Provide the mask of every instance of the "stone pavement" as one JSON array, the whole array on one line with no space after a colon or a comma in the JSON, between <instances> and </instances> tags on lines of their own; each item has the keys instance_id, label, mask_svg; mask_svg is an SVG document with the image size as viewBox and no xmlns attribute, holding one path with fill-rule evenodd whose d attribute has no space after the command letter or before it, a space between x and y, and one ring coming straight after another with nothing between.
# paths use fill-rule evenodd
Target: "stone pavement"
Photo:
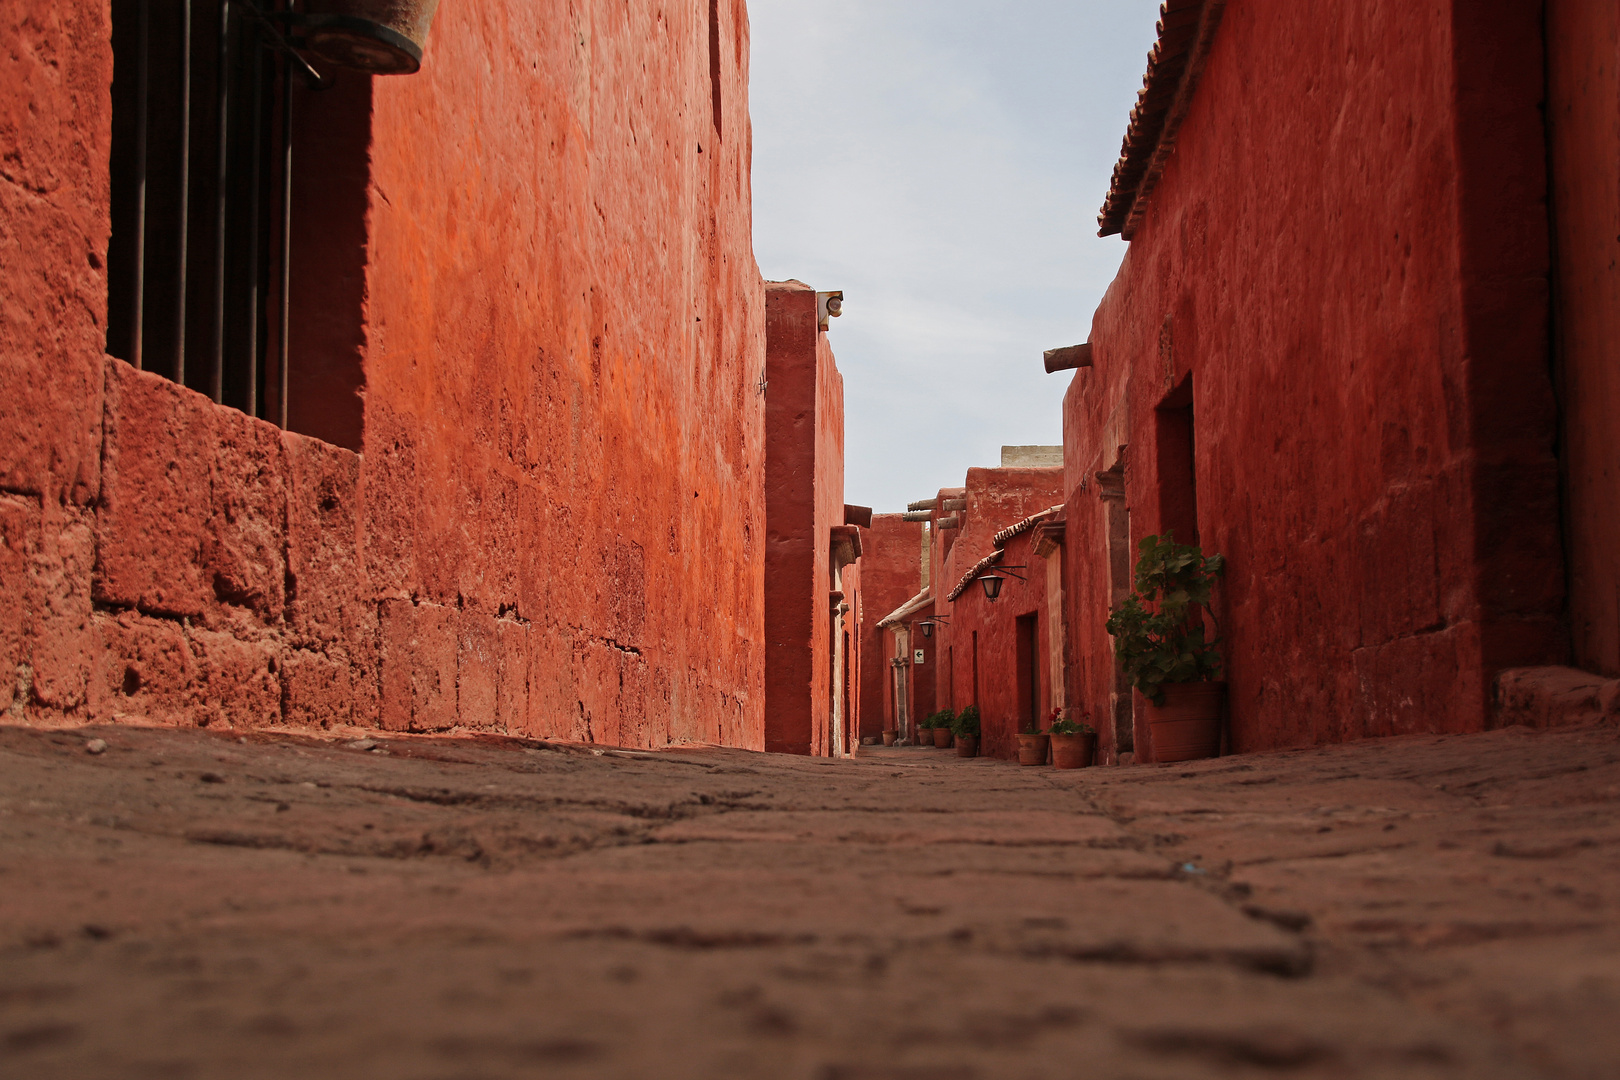
<instances>
[{"instance_id":1,"label":"stone pavement","mask_svg":"<svg viewBox=\"0 0 1620 1080\"><path fill-rule=\"evenodd\" d=\"M541 1076L945 1080L1042 1077L1607 1078L1620 1075L1620 738L1612 728L1403 739L1180 765L1054 772L912 748L864 749L857 761L822 761L713 750L643 753L499 740L389 739L368 749L291 734L221 735L123 727L65 731L0 728L0 1076L8 1078L373 1078L439 1080Z\"/></svg>"}]
</instances>

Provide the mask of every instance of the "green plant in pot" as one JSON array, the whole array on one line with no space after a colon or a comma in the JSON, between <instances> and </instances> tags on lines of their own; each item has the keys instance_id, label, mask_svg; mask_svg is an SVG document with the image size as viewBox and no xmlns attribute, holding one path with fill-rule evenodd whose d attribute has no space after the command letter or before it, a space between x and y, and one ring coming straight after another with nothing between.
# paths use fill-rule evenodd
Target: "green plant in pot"
<instances>
[{"instance_id":1,"label":"green plant in pot","mask_svg":"<svg viewBox=\"0 0 1620 1080\"><path fill-rule=\"evenodd\" d=\"M1049 735L1043 732L1035 721L1031 720L1024 731L1017 733L1019 764L1023 766L1042 766L1046 764L1049 748Z\"/></svg>"},{"instance_id":2,"label":"green plant in pot","mask_svg":"<svg viewBox=\"0 0 1620 1080\"><path fill-rule=\"evenodd\" d=\"M1054 709L1050 721L1049 732L1054 766L1060 769L1071 769L1089 766L1092 761L1096 744L1096 731L1089 723L1075 721L1067 716L1065 710Z\"/></svg>"},{"instance_id":3,"label":"green plant in pot","mask_svg":"<svg viewBox=\"0 0 1620 1080\"><path fill-rule=\"evenodd\" d=\"M981 724L979 711L976 705L970 705L954 718L951 728L955 736L955 743L958 755L962 757L973 757L977 755Z\"/></svg>"},{"instance_id":4,"label":"green plant in pot","mask_svg":"<svg viewBox=\"0 0 1620 1080\"><path fill-rule=\"evenodd\" d=\"M1165 762L1216 756L1219 748L1219 723L1226 690L1218 637L1210 637L1208 626L1215 622L1210 603L1215 584L1225 573L1225 560L1221 554L1206 556L1198 546L1177 544L1170 530L1162 536L1148 536L1141 540L1132 593L1109 618L1106 629L1115 638L1115 654L1128 678L1147 700L1153 761Z\"/></svg>"},{"instance_id":5,"label":"green plant in pot","mask_svg":"<svg viewBox=\"0 0 1620 1080\"><path fill-rule=\"evenodd\" d=\"M953 727L956 717L950 709L940 709L932 716L931 731L934 747L946 749L951 748L954 731Z\"/></svg>"}]
</instances>

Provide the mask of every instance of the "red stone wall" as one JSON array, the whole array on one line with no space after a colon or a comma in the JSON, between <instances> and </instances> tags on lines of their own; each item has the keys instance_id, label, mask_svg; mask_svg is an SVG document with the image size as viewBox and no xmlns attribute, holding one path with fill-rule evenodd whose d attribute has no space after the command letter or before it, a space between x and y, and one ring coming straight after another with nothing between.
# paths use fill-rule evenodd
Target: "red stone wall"
<instances>
[{"instance_id":1,"label":"red stone wall","mask_svg":"<svg viewBox=\"0 0 1620 1080\"><path fill-rule=\"evenodd\" d=\"M1487 723L1489 680L1501 666L1554 662L1565 654L1551 386L1547 377L1547 253L1540 101L1541 41L1536 7L1502 2L1395 8L1348 0L1307 6L1231 1L1194 101L1146 217L1092 325L1094 367L1076 372L1065 399L1069 593L1077 691L1094 716L1107 713L1112 668L1105 622L1111 585L1106 515L1096 476L1125 454L1131 544L1176 522L1187 478L1177 476L1175 395L1191 376L1196 454L1196 526L1204 547L1231 560L1218 611L1226 639L1234 748L1248 750L1426 730L1469 731Z\"/></svg>"},{"instance_id":2,"label":"red stone wall","mask_svg":"<svg viewBox=\"0 0 1620 1080\"><path fill-rule=\"evenodd\" d=\"M833 579L830 558L831 529L843 524L843 424L842 383L826 334L818 329L815 290L801 282L767 284L766 317L767 391L765 589L765 749L780 752L822 755L831 752L832 632Z\"/></svg>"},{"instance_id":3,"label":"red stone wall","mask_svg":"<svg viewBox=\"0 0 1620 1080\"><path fill-rule=\"evenodd\" d=\"M977 702L986 734L983 752L996 757L1015 751L1015 719L1009 695L1016 692L1013 646L1017 616L1043 607L1046 590L1044 561L1032 555L1024 535L1016 558L1004 556L1002 562L1028 565L1028 584L1008 579L1001 598L993 605L985 600L981 585L974 584L953 602L946 599L967 572L995 549L994 534L1062 501L1063 470L1054 468L969 468L965 488L939 498L966 498L967 510L955 511L963 523L943 558L939 558L932 578L937 610L950 622L936 631L935 698L938 706L959 711ZM975 691L974 666L975 648L979 674ZM935 509L936 519L953 511Z\"/></svg>"},{"instance_id":4,"label":"red stone wall","mask_svg":"<svg viewBox=\"0 0 1620 1080\"><path fill-rule=\"evenodd\" d=\"M959 644L955 677L957 699L965 704L974 701L972 658L976 649L978 667L976 700L981 714L981 755L1004 759L1017 758L1017 733L1026 727L1020 681L1027 677L1019 656L1018 629L1020 617L1033 618L1036 631L1034 663L1038 666L1040 688L1035 705L1036 717L1044 729L1051 676L1049 660L1049 620L1046 613L1047 563L1032 553L1032 533L1026 532L1008 542L1001 564L1026 567L1001 576L1005 579L996 602L988 601L981 585L975 582L948 606L951 618L951 640ZM1028 578L1020 582L1012 573Z\"/></svg>"},{"instance_id":5,"label":"red stone wall","mask_svg":"<svg viewBox=\"0 0 1620 1080\"><path fill-rule=\"evenodd\" d=\"M862 620L859 629L861 680L859 686L859 736L875 736L894 725L893 636L875 624L917 594L920 589L921 573L920 562L922 523L904 521L901 514L874 514L871 528L862 531L862 554L859 564ZM919 634L915 634L913 648L927 645Z\"/></svg>"},{"instance_id":6,"label":"red stone wall","mask_svg":"<svg viewBox=\"0 0 1620 1080\"><path fill-rule=\"evenodd\" d=\"M491 729L645 746L683 740L763 747L764 297L751 254L746 20L741 5L720 4L722 110L715 110L708 50L710 6L697 1L642 12L603 2L555 11L517 2L442 6L420 75L373 81L363 324L364 454L287 434L103 356L110 51L105 3L34 4L8 27L0 87L0 131L9 182L0 189L0 450L0 642L19 677L3 691L15 717L136 717L175 722L363 724L402 730Z\"/></svg>"},{"instance_id":7,"label":"red stone wall","mask_svg":"<svg viewBox=\"0 0 1620 1080\"><path fill-rule=\"evenodd\" d=\"M1555 265L1557 366L1563 423L1562 444L1573 657L1578 666L1610 676L1620 676L1620 560L1616 560L1615 539L1620 533L1620 376L1620 6L1577 0L1549 0L1546 19Z\"/></svg>"}]
</instances>

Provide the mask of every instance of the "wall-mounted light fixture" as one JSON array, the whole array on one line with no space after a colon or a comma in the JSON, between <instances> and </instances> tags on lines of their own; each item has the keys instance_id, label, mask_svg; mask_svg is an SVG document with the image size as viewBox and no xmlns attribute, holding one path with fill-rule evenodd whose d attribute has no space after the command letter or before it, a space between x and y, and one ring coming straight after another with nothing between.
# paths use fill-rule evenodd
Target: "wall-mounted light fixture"
<instances>
[{"instance_id":1,"label":"wall-mounted light fixture","mask_svg":"<svg viewBox=\"0 0 1620 1080\"><path fill-rule=\"evenodd\" d=\"M817 292L818 322L818 328L823 331L829 330L829 319L841 316L843 294L841 290Z\"/></svg>"},{"instance_id":2,"label":"wall-mounted light fixture","mask_svg":"<svg viewBox=\"0 0 1620 1080\"><path fill-rule=\"evenodd\" d=\"M933 615L917 624L922 633L925 638L931 638L935 624L948 626L949 622L947 617L942 615Z\"/></svg>"},{"instance_id":3,"label":"wall-mounted light fixture","mask_svg":"<svg viewBox=\"0 0 1620 1080\"><path fill-rule=\"evenodd\" d=\"M998 599L1002 584L1004 579L996 574L985 574L976 579L981 583L988 601L994 602ZM1024 565L998 566L997 569L1018 580L1027 582L1028 578L1010 571L1026 569Z\"/></svg>"}]
</instances>

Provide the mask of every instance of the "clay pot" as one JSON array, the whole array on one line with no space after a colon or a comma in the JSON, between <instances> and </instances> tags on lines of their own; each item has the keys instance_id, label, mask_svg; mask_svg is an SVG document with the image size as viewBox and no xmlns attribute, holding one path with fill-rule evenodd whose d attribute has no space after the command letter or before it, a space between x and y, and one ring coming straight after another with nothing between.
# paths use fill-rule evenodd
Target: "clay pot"
<instances>
[{"instance_id":1,"label":"clay pot","mask_svg":"<svg viewBox=\"0 0 1620 1080\"><path fill-rule=\"evenodd\" d=\"M412 74L419 70L427 37L439 0L309 0L303 24L306 48L334 64L374 74Z\"/></svg>"},{"instance_id":2,"label":"clay pot","mask_svg":"<svg viewBox=\"0 0 1620 1080\"><path fill-rule=\"evenodd\" d=\"M1153 762L1172 762L1215 757L1219 750L1221 716L1227 684L1223 682L1165 684L1163 705L1147 704L1147 718L1150 726L1152 758Z\"/></svg>"},{"instance_id":3,"label":"clay pot","mask_svg":"<svg viewBox=\"0 0 1620 1080\"><path fill-rule=\"evenodd\" d=\"M949 749L953 743L953 732L948 728L941 727L932 729L934 742L934 747L942 749Z\"/></svg>"},{"instance_id":4,"label":"clay pot","mask_svg":"<svg viewBox=\"0 0 1620 1080\"><path fill-rule=\"evenodd\" d=\"M978 752L979 736L960 735L955 738L956 751L958 756L967 758L976 757Z\"/></svg>"},{"instance_id":5,"label":"clay pot","mask_svg":"<svg viewBox=\"0 0 1620 1080\"><path fill-rule=\"evenodd\" d=\"M1091 764L1096 744L1096 734L1055 734L1050 736L1053 764L1060 769L1073 769L1086 767Z\"/></svg>"},{"instance_id":6,"label":"clay pot","mask_svg":"<svg viewBox=\"0 0 1620 1080\"><path fill-rule=\"evenodd\" d=\"M1049 736L1042 734L1019 733L1017 737L1019 746L1018 754L1019 764L1023 766L1042 766L1046 764L1049 745Z\"/></svg>"},{"instance_id":7,"label":"clay pot","mask_svg":"<svg viewBox=\"0 0 1620 1080\"><path fill-rule=\"evenodd\" d=\"M884 747L891 747L895 745L899 734L893 730L886 730L882 732L882 739Z\"/></svg>"}]
</instances>

